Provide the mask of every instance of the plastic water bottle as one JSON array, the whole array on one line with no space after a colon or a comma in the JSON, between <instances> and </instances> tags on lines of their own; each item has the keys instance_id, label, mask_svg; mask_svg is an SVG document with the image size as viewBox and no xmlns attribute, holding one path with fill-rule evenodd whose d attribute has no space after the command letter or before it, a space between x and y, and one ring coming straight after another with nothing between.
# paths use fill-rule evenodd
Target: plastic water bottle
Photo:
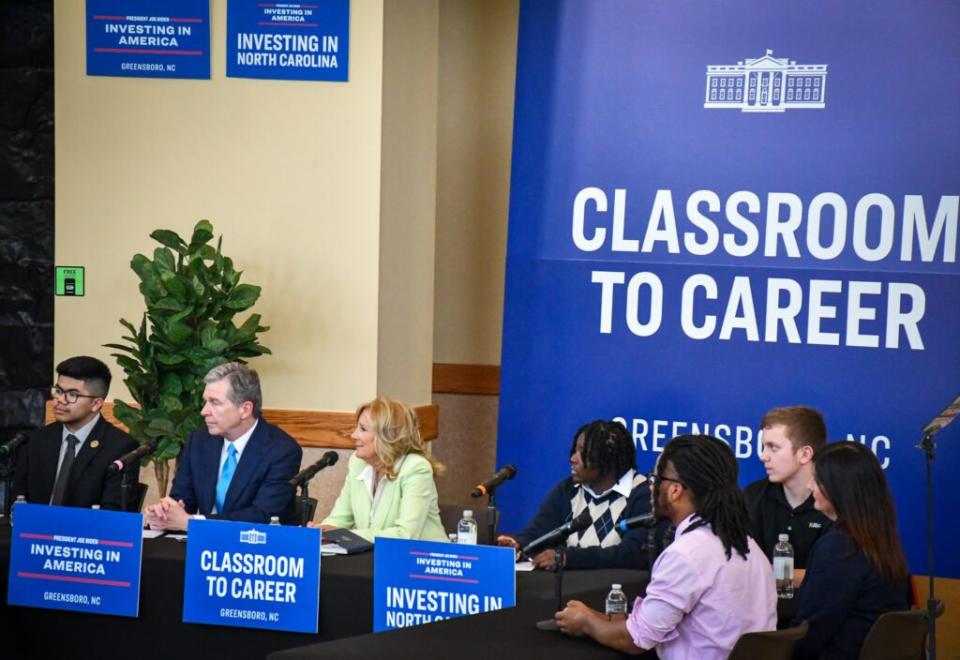
<instances>
[{"instance_id":1,"label":"plastic water bottle","mask_svg":"<svg viewBox=\"0 0 960 660\"><path fill-rule=\"evenodd\" d=\"M611 589L606 598L605 605L605 612L608 619L612 620L616 618L621 618L625 619L627 615L627 598L621 587L621 584L612 584Z\"/></svg>"},{"instance_id":2,"label":"plastic water bottle","mask_svg":"<svg viewBox=\"0 0 960 660\"><path fill-rule=\"evenodd\" d=\"M778 541L773 550L773 566L778 596L782 599L791 599L794 595L793 581L794 577L794 551L787 534L779 534Z\"/></svg>"},{"instance_id":3,"label":"plastic water bottle","mask_svg":"<svg viewBox=\"0 0 960 660\"><path fill-rule=\"evenodd\" d=\"M14 513L17 505L22 503L26 503L25 495L19 495L13 503L11 507L10 520L11 528L14 524Z\"/></svg>"},{"instance_id":4,"label":"plastic water bottle","mask_svg":"<svg viewBox=\"0 0 960 660\"><path fill-rule=\"evenodd\" d=\"M270 520L269 525L274 526L280 526L280 521L278 516L271 516Z\"/></svg>"},{"instance_id":5,"label":"plastic water bottle","mask_svg":"<svg viewBox=\"0 0 960 660\"><path fill-rule=\"evenodd\" d=\"M457 541L458 544L468 544L477 545L477 524L473 517L473 510L463 510L463 518L458 522Z\"/></svg>"}]
</instances>

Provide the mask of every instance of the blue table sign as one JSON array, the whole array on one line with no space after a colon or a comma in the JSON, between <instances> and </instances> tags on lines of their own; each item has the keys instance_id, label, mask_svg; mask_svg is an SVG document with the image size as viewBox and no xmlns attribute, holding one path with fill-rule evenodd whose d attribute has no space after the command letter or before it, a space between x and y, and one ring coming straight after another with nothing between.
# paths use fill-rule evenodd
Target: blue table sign
<instances>
[{"instance_id":1,"label":"blue table sign","mask_svg":"<svg viewBox=\"0 0 960 660\"><path fill-rule=\"evenodd\" d=\"M136 617L138 613L141 569L143 518L141 514L22 503L15 506L15 524L13 528L9 572L8 604Z\"/></svg>"},{"instance_id":2,"label":"blue table sign","mask_svg":"<svg viewBox=\"0 0 960 660\"><path fill-rule=\"evenodd\" d=\"M209 0L87 0L86 8L87 62L87 75L104 76L210 79L210 33Z\"/></svg>"},{"instance_id":3,"label":"blue table sign","mask_svg":"<svg viewBox=\"0 0 960 660\"><path fill-rule=\"evenodd\" d=\"M192 520L189 525L185 574L183 614L184 622L314 633L318 630L321 534L320 529L210 520Z\"/></svg>"},{"instance_id":4,"label":"blue table sign","mask_svg":"<svg viewBox=\"0 0 960 660\"><path fill-rule=\"evenodd\" d=\"M229 0L227 10L227 77L346 82L348 78L350 0L314 0L308 3L266 3L255 0Z\"/></svg>"},{"instance_id":5,"label":"blue table sign","mask_svg":"<svg viewBox=\"0 0 960 660\"><path fill-rule=\"evenodd\" d=\"M378 632L515 606L515 554L513 549L488 546L466 545L378 537L375 541L374 572L374 632Z\"/></svg>"}]
</instances>

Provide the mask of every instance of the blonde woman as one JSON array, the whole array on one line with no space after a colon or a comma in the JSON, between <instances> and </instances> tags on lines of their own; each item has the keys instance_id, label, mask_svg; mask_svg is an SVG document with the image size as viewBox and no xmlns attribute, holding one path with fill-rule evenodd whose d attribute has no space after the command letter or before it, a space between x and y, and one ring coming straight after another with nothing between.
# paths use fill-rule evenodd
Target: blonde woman
<instances>
[{"instance_id":1,"label":"blonde woman","mask_svg":"<svg viewBox=\"0 0 960 660\"><path fill-rule=\"evenodd\" d=\"M323 529L346 528L371 541L377 536L438 541L446 541L447 537L439 517L438 498L434 477L443 470L443 466L427 453L413 410L399 401L383 398L378 398L359 407L357 413L357 425L351 437L356 444L356 450L349 460L347 478L330 514L318 525Z\"/></svg>"}]
</instances>

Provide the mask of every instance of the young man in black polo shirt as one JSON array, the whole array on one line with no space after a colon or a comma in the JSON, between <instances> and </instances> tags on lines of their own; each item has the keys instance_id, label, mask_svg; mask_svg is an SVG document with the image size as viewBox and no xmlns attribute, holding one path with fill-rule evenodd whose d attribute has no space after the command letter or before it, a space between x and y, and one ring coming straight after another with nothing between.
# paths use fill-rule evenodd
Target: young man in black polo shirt
<instances>
[{"instance_id":1,"label":"young man in black polo shirt","mask_svg":"<svg viewBox=\"0 0 960 660\"><path fill-rule=\"evenodd\" d=\"M754 539L770 559L779 534L787 533L794 550L794 566L799 569L805 569L808 555L813 545L829 528L831 520L814 508L814 501L809 486L813 471L813 455L826 445L826 428L821 414L812 408L801 406L792 406L772 409L761 419L762 443L761 459L768 477L748 485L744 492L751 518Z\"/></svg>"}]
</instances>

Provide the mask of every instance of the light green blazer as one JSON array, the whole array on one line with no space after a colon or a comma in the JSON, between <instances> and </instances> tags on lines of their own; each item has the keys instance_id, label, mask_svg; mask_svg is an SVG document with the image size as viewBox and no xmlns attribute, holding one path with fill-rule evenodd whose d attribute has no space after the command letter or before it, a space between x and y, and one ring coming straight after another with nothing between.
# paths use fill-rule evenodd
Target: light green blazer
<instances>
[{"instance_id":1,"label":"light green blazer","mask_svg":"<svg viewBox=\"0 0 960 660\"><path fill-rule=\"evenodd\" d=\"M409 454L403 459L396 480L383 479L379 485L380 493L376 512L371 516L373 502L365 482L358 478L368 465L365 461L353 455L349 458L348 473L341 491L329 516L321 523L351 530L370 541L377 536L436 541L447 541L448 537L440 520L437 491L430 462L418 454Z\"/></svg>"}]
</instances>

